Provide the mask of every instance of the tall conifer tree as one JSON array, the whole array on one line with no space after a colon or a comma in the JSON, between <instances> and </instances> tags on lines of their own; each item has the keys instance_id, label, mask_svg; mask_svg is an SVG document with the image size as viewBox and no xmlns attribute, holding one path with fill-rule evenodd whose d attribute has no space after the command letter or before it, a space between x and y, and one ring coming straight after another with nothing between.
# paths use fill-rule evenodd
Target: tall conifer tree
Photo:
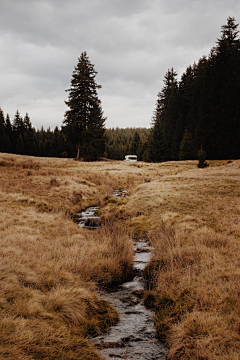
<instances>
[{"instance_id":1,"label":"tall conifer tree","mask_svg":"<svg viewBox=\"0 0 240 360\"><path fill-rule=\"evenodd\" d=\"M5 147L6 149L6 141L5 124L4 114L0 107L0 152L4 152L6 151Z\"/></svg>"},{"instance_id":2,"label":"tall conifer tree","mask_svg":"<svg viewBox=\"0 0 240 360\"><path fill-rule=\"evenodd\" d=\"M104 125L106 118L104 118L100 100L96 91L102 87L96 84L95 78L97 73L94 68L94 66L90 61L85 51L78 59L78 63L73 72L70 89L66 90L69 94L68 101L64 101L69 108L70 109L66 111L63 123L72 142L76 144L78 150L77 153L77 158L82 157L88 160L93 160L103 155L105 149L104 132L105 130Z\"/></svg>"},{"instance_id":3,"label":"tall conifer tree","mask_svg":"<svg viewBox=\"0 0 240 360\"><path fill-rule=\"evenodd\" d=\"M211 157L216 158L235 158L239 157L240 151L240 104L239 100L240 92L240 43L238 27L234 18L228 17L227 24L222 26L221 37L217 41L215 48L212 49L209 60L211 69L212 85L209 90L209 96L211 99L211 111L209 114L210 121L215 132L214 137L214 146L211 150Z\"/></svg>"}]
</instances>

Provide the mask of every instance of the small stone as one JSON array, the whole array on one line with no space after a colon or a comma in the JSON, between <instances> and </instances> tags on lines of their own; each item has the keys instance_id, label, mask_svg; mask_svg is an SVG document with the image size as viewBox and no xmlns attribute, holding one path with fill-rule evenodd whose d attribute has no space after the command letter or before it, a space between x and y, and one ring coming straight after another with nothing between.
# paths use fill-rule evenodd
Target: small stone
<instances>
[{"instance_id":1,"label":"small stone","mask_svg":"<svg viewBox=\"0 0 240 360\"><path fill-rule=\"evenodd\" d=\"M99 218L88 218L85 223L86 228L87 227L91 227L95 228L100 226L101 224L101 222Z\"/></svg>"},{"instance_id":2,"label":"small stone","mask_svg":"<svg viewBox=\"0 0 240 360\"><path fill-rule=\"evenodd\" d=\"M137 247L136 252L139 253L146 252L150 252L150 249L138 248Z\"/></svg>"},{"instance_id":3,"label":"small stone","mask_svg":"<svg viewBox=\"0 0 240 360\"><path fill-rule=\"evenodd\" d=\"M144 290L142 289L138 290L134 290L136 291L132 292L133 295L139 296L139 297L144 295Z\"/></svg>"}]
</instances>

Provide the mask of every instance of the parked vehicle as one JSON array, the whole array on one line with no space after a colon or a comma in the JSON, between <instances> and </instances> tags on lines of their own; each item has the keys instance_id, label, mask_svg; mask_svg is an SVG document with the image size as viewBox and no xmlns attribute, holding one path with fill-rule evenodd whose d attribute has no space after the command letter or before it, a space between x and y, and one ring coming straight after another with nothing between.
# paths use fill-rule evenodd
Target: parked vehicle
<instances>
[{"instance_id":1,"label":"parked vehicle","mask_svg":"<svg viewBox=\"0 0 240 360\"><path fill-rule=\"evenodd\" d=\"M137 162L137 156L135 155L126 155L125 157L125 161L133 163Z\"/></svg>"}]
</instances>

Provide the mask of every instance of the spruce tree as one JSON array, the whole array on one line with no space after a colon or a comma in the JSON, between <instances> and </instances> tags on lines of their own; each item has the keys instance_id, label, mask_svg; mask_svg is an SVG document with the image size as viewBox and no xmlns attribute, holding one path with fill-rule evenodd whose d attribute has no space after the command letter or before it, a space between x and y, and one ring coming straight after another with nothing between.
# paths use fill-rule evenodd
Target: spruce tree
<instances>
[{"instance_id":1,"label":"spruce tree","mask_svg":"<svg viewBox=\"0 0 240 360\"><path fill-rule=\"evenodd\" d=\"M102 87L96 84L95 78L97 73L94 68L94 66L90 61L85 51L78 59L78 63L73 72L70 89L66 90L69 94L68 99L65 103L70 109L66 111L63 123L65 125L66 131L72 142L77 145L77 158L82 157L87 160L93 160L103 155L105 149L104 132L105 130L104 125L106 118L104 118L100 100L96 91Z\"/></svg>"},{"instance_id":2,"label":"spruce tree","mask_svg":"<svg viewBox=\"0 0 240 360\"><path fill-rule=\"evenodd\" d=\"M196 153L193 139L191 134L187 128L186 127L185 132L183 138L180 145L179 159L182 160L191 160L196 159Z\"/></svg>"},{"instance_id":3,"label":"spruce tree","mask_svg":"<svg viewBox=\"0 0 240 360\"><path fill-rule=\"evenodd\" d=\"M29 115L28 114L27 112L24 118L23 123L23 124L25 132L31 131L32 130L32 126Z\"/></svg>"},{"instance_id":4,"label":"spruce tree","mask_svg":"<svg viewBox=\"0 0 240 360\"><path fill-rule=\"evenodd\" d=\"M179 92L177 80L177 74L172 67L172 70L168 70L164 78L164 85L162 89L158 94L156 106L154 113L153 120L153 129L150 136L149 160L154 161L162 161L163 157L159 154L164 152L164 160L176 159L178 154L178 150L181 139L180 128L178 123L179 121ZM157 145L157 136L159 136L159 145ZM153 147L156 147L157 153L154 151L153 153ZM152 158L154 152L155 152L154 158ZM161 160L157 160L158 157Z\"/></svg>"},{"instance_id":5,"label":"spruce tree","mask_svg":"<svg viewBox=\"0 0 240 360\"><path fill-rule=\"evenodd\" d=\"M239 100L240 92L240 43L238 27L234 18L228 17L227 24L222 26L221 37L217 41L215 48L212 49L209 61L210 61L212 81L212 85L209 92L209 96L211 99L211 111L209 115L211 124L214 131L214 147L211 155L207 152L212 158L239 158L240 154L240 104Z\"/></svg>"},{"instance_id":6,"label":"spruce tree","mask_svg":"<svg viewBox=\"0 0 240 360\"><path fill-rule=\"evenodd\" d=\"M11 149L13 149L12 145L13 141L13 134L12 125L10 119L9 114L7 114L5 123L5 127L6 135L9 140L8 145L8 150L9 148L8 152L12 152L13 150Z\"/></svg>"},{"instance_id":7,"label":"spruce tree","mask_svg":"<svg viewBox=\"0 0 240 360\"><path fill-rule=\"evenodd\" d=\"M151 130L150 136L149 138L147 154L146 156L148 161L155 162L162 162L167 160L168 153L166 140L162 125L158 117L155 121L154 127Z\"/></svg>"},{"instance_id":8,"label":"spruce tree","mask_svg":"<svg viewBox=\"0 0 240 360\"><path fill-rule=\"evenodd\" d=\"M25 154L27 155L31 155L35 156L38 155L38 150L36 132L34 128L32 126L30 118L27 112L26 114L23 121L24 131L23 139L25 147Z\"/></svg>"},{"instance_id":9,"label":"spruce tree","mask_svg":"<svg viewBox=\"0 0 240 360\"><path fill-rule=\"evenodd\" d=\"M22 135L20 133L16 144L16 153L22 155L26 154L25 153L25 147Z\"/></svg>"},{"instance_id":10,"label":"spruce tree","mask_svg":"<svg viewBox=\"0 0 240 360\"><path fill-rule=\"evenodd\" d=\"M197 166L199 167L197 168L204 168L209 166L209 164L205 161L206 159L206 152L203 150L202 145L201 146L200 150L199 150L197 155L198 155L199 162Z\"/></svg>"},{"instance_id":11,"label":"spruce tree","mask_svg":"<svg viewBox=\"0 0 240 360\"><path fill-rule=\"evenodd\" d=\"M136 155L138 151L138 149L140 142L140 137L138 132L136 130L134 136L134 137L131 143L130 152L130 153L134 155L134 154Z\"/></svg>"},{"instance_id":12,"label":"spruce tree","mask_svg":"<svg viewBox=\"0 0 240 360\"><path fill-rule=\"evenodd\" d=\"M4 114L2 110L1 109L0 107L0 152L5 152L6 150L6 140L5 123Z\"/></svg>"},{"instance_id":13,"label":"spruce tree","mask_svg":"<svg viewBox=\"0 0 240 360\"><path fill-rule=\"evenodd\" d=\"M23 134L24 132L24 123L22 117L20 115L19 111L17 110L15 115L14 118L13 122L13 126L12 126L14 131L19 135L20 133Z\"/></svg>"},{"instance_id":14,"label":"spruce tree","mask_svg":"<svg viewBox=\"0 0 240 360\"><path fill-rule=\"evenodd\" d=\"M24 125L22 117L20 115L19 111L17 110L14 116L12 127L13 133L12 138L12 142L13 152L17 152L19 155L19 146L17 151L17 143L19 139L19 135L21 135L23 141L24 131Z\"/></svg>"}]
</instances>

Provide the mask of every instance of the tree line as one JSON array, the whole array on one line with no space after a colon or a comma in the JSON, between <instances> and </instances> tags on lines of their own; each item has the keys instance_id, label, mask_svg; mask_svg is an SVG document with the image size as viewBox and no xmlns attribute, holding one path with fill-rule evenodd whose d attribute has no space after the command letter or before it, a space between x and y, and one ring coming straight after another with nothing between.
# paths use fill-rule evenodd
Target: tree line
<instances>
[{"instance_id":1,"label":"tree line","mask_svg":"<svg viewBox=\"0 0 240 360\"><path fill-rule=\"evenodd\" d=\"M199 151L205 151L208 159L234 159L240 157L240 43L236 22L234 18L229 17L226 25L222 26L221 37L216 41L216 45L212 48L208 57L203 56L198 62L188 67L181 77L180 81L177 81L177 73L173 68L168 70L164 78L164 86L158 94L148 146L148 160L153 161L197 159Z\"/></svg>"},{"instance_id":2,"label":"tree line","mask_svg":"<svg viewBox=\"0 0 240 360\"><path fill-rule=\"evenodd\" d=\"M33 127L30 118L27 113L23 119L18 110L17 110L12 121L7 113L5 117L3 110L0 108L0 152L13 153L24 155L40 156L45 157L76 157L77 147L69 139L63 127L60 128L56 127L52 131L49 127L46 131L43 127L37 130ZM104 131L104 140L105 144L103 156L104 156L110 159L123 160L127 154L137 154L139 160L143 160L144 151L146 151L148 138L151 129L143 128L128 128L124 129L120 128L111 128Z\"/></svg>"},{"instance_id":3,"label":"tree line","mask_svg":"<svg viewBox=\"0 0 240 360\"><path fill-rule=\"evenodd\" d=\"M150 129L144 128L124 128L126 129L118 128L114 128L105 130L106 148L106 154L110 159L121 160L125 159L125 155L137 155L138 160L146 160L146 155L149 133L150 135Z\"/></svg>"},{"instance_id":4,"label":"tree line","mask_svg":"<svg viewBox=\"0 0 240 360\"><path fill-rule=\"evenodd\" d=\"M2 109L0 109L0 152L13 153L24 155L28 155L48 157L55 157L74 156L73 144L69 143L66 136L60 128L56 127L52 132L49 128L46 130L42 128L37 130L32 126L30 118L27 113L23 119L17 109L12 122L8 114L5 117Z\"/></svg>"},{"instance_id":5,"label":"tree line","mask_svg":"<svg viewBox=\"0 0 240 360\"><path fill-rule=\"evenodd\" d=\"M27 113L23 119L17 111L12 121L0 110L0 151L27 155L61 157L75 157L87 160L95 160L101 157L107 157L111 159L122 160L127 153L137 155L139 160L154 162L173 160L188 160L200 158L203 165L206 154L208 159L232 159L240 157L240 45L238 26L234 18L228 17L226 25L222 26L221 37L217 40L208 57L204 56L195 64L188 66L178 82L177 78L178 74L173 68L168 70L164 78L164 86L158 94L153 116L151 129L142 128L112 129L105 129L105 119L97 90L102 87L97 84L95 78L97 74L85 51L79 58L77 65L74 69L68 94L68 100L64 102L68 107L61 128L35 130Z\"/></svg>"}]
</instances>

